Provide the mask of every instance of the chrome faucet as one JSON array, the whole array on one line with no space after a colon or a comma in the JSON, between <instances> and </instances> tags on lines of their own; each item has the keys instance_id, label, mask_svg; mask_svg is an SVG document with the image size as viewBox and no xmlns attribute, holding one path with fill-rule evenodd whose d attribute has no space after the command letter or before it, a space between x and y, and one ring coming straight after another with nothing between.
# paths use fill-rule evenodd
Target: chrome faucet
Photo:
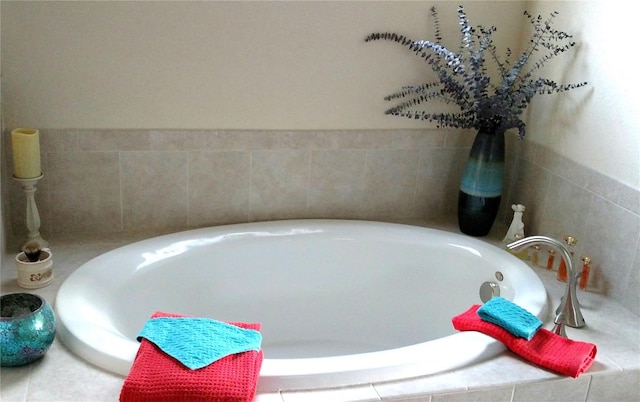
<instances>
[{"instance_id":1,"label":"chrome faucet","mask_svg":"<svg viewBox=\"0 0 640 402\"><path fill-rule=\"evenodd\" d=\"M553 248L558 251L566 264L568 275L566 290L556 311L554 332L560 333L563 324L576 328L580 328L585 326L585 322L576 296L577 290L576 290L580 272L574 268L571 254L565 245L559 241L549 237L543 236L529 236L506 245L509 250L520 251L531 246L538 245L545 245Z\"/></svg>"}]
</instances>

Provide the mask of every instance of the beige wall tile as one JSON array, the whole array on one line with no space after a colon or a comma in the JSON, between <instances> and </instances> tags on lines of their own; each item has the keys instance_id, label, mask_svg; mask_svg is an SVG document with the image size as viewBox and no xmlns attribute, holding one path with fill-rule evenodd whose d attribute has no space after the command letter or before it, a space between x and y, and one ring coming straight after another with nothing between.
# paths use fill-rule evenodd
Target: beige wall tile
<instances>
[{"instance_id":1,"label":"beige wall tile","mask_svg":"<svg viewBox=\"0 0 640 402\"><path fill-rule=\"evenodd\" d=\"M349 148L370 149L390 148L393 141L393 130L352 130L350 131L337 131L330 134L334 142L336 148L345 149Z\"/></svg>"},{"instance_id":2,"label":"beige wall tile","mask_svg":"<svg viewBox=\"0 0 640 402\"><path fill-rule=\"evenodd\" d=\"M50 197L48 218L53 232L71 233L116 232L123 230L119 191L112 191L108 189L100 189L93 191L87 188L79 188L73 191L52 191Z\"/></svg>"},{"instance_id":3,"label":"beige wall tile","mask_svg":"<svg viewBox=\"0 0 640 402\"><path fill-rule=\"evenodd\" d=\"M77 133L77 142L79 150L86 151L121 151L150 150L150 144L149 139L150 133L148 130L88 130Z\"/></svg>"},{"instance_id":4,"label":"beige wall tile","mask_svg":"<svg viewBox=\"0 0 640 402\"><path fill-rule=\"evenodd\" d=\"M309 208L309 216L319 218L323 217L330 218L356 218L362 216L362 207L365 195L364 188L365 168L367 151L360 149L347 149L343 150L323 150L313 152L311 161L308 204Z\"/></svg>"},{"instance_id":5,"label":"beige wall tile","mask_svg":"<svg viewBox=\"0 0 640 402\"><path fill-rule=\"evenodd\" d=\"M416 193L413 216L417 218L428 219L438 219L444 216L454 216L457 212L458 182L446 177L430 176L424 176L419 178Z\"/></svg>"},{"instance_id":6,"label":"beige wall tile","mask_svg":"<svg viewBox=\"0 0 640 402\"><path fill-rule=\"evenodd\" d=\"M419 174L423 176L440 177L452 177L452 181L459 181L462 175L467 158L468 158L469 150L465 148L425 148L421 150L420 157Z\"/></svg>"},{"instance_id":7,"label":"beige wall tile","mask_svg":"<svg viewBox=\"0 0 640 402\"><path fill-rule=\"evenodd\" d=\"M40 131L41 149L41 153L45 155L52 152L71 152L79 150L78 141L78 136L83 131L77 130L63 130L59 129L55 130L49 130L45 129Z\"/></svg>"},{"instance_id":8,"label":"beige wall tile","mask_svg":"<svg viewBox=\"0 0 640 402\"><path fill-rule=\"evenodd\" d=\"M307 212L307 194L309 183L309 172L310 152L305 150L277 150L273 151L254 151L251 155L251 174L249 204L249 220L287 219L305 217Z\"/></svg>"},{"instance_id":9,"label":"beige wall tile","mask_svg":"<svg viewBox=\"0 0 640 402\"><path fill-rule=\"evenodd\" d=\"M447 130L445 137L445 147L465 147L470 148L475 138L476 134L476 130Z\"/></svg>"},{"instance_id":10,"label":"beige wall tile","mask_svg":"<svg viewBox=\"0 0 640 402\"><path fill-rule=\"evenodd\" d=\"M640 316L640 238L636 245L636 248L634 254L634 258L632 262L629 276L626 287L623 294L623 300L622 304L626 306L636 314Z\"/></svg>"},{"instance_id":11,"label":"beige wall tile","mask_svg":"<svg viewBox=\"0 0 640 402\"><path fill-rule=\"evenodd\" d=\"M121 152L121 164L122 195L123 203L123 227L125 231L139 231L163 229L181 229L187 227L187 152Z\"/></svg>"},{"instance_id":12,"label":"beige wall tile","mask_svg":"<svg viewBox=\"0 0 640 402\"><path fill-rule=\"evenodd\" d=\"M415 203L418 167L420 152L416 149L402 150L384 149L382 150L370 150L367 154L364 189L365 193L364 211L371 217L390 218L408 218L415 217Z\"/></svg>"},{"instance_id":13,"label":"beige wall tile","mask_svg":"<svg viewBox=\"0 0 640 402\"><path fill-rule=\"evenodd\" d=\"M213 132L181 130L155 130L150 132L149 137L150 149L156 151L182 151L206 149L204 145L208 137L215 134Z\"/></svg>"},{"instance_id":14,"label":"beige wall tile","mask_svg":"<svg viewBox=\"0 0 640 402\"><path fill-rule=\"evenodd\" d=\"M181 151L204 150L220 151L233 150L244 150L249 149L250 132L238 130L152 130L150 133L150 149L158 151Z\"/></svg>"},{"instance_id":15,"label":"beige wall tile","mask_svg":"<svg viewBox=\"0 0 640 402\"><path fill-rule=\"evenodd\" d=\"M415 206L415 216L427 219L441 218L443 216L455 216L457 209L457 201L459 190L459 184L468 155L469 150L465 148L421 148L418 170Z\"/></svg>"},{"instance_id":16,"label":"beige wall tile","mask_svg":"<svg viewBox=\"0 0 640 402\"><path fill-rule=\"evenodd\" d=\"M189 152L189 175L188 194L189 226L207 226L248 221L249 203L250 153L246 151L203 151L203 152Z\"/></svg>"},{"instance_id":17,"label":"beige wall tile","mask_svg":"<svg viewBox=\"0 0 640 402\"><path fill-rule=\"evenodd\" d=\"M394 148L440 148L444 146L446 133L444 130L398 130L393 133L391 146Z\"/></svg>"},{"instance_id":18,"label":"beige wall tile","mask_svg":"<svg viewBox=\"0 0 640 402\"><path fill-rule=\"evenodd\" d=\"M48 153L46 163L47 172L46 177L50 187L56 191L70 191L78 187L82 187L94 189L104 186L119 191L119 156L117 152L64 152L62 153Z\"/></svg>"},{"instance_id":19,"label":"beige wall tile","mask_svg":"<svg viewBox=\"0 0 640 402\"><path fill-rule=\"evenodd\" d=\"M311 141L314 137L312 132L305 131L299 132L275 131L256 131L248 134L248 145L251 150L273 150L296 149L306 149L310 148Z\"/></svg>"},{"instance_id":20,"label":"beige wall tile","mask_svg":"<svg viewBox=\"0 0 640 402\"><path fill-rule=\"evenodd\" d=\"M640 215L640 191L635 190L625 185L620 184L620 205L624 208L629 210L633 213Z\"/></svg>"},{"instance_id":21,"label":"beige wall tile","mask_svg":"<svg viewBox=\"0 0 640 402\"><path fill-rule=\"evenodd\" d=\"M45 203L40 206L49 211L48 218L53 232L110 232L122 230L121 218L120 179L119 158L117 152L64 152L62 153L47 153L47 179L51 188L49 197Z\"/></svg>"},{"instance_id":22,"label":"beige wall tile","mask_svg":"<svg viewBox=\"0 0 640 402\"><path fill-rule=\"evenodd\" d=\"M586 214L589 209L593 195L584 189L556 175L552 175L547 199L545 203L543 217L540 226L541 232L546 235L558 238L563 238L568 235L576 237L579 241L584 238L585 230Z\"/></svg>"},{"instance_id":23,"label":"beige wall tile","mask_svg":"<svg viewBox=\"0 0 640 402\"><path fill-rule=\"evenodd\" d=\"M520 162L519 174L512 187L513 191L509 194L509 198L505 199L507 205L519 203L525 205L526 210L523 216L523 221L525 224L525 234L543 234L541 227L541 223L543 218L551 183L551 173L526 160ZM506 219L506 223L510 223L513 216L513 212Z\"/></svg>"},{"instance_id":24,"label":"beige wall tile","mask_svg":"<svg viewBox=\"0 0 640 402\"><path fill-rule=\"evenodd\" d=\"M638 271L639 267L632 264L636 247L638 243L640 234L640 217L599 197L594 196L590 208L583 216L586 222L586 230L580 250L581 255L585 254L590 256L593 261L590 279L595 287L613 299L624 304L627 287L632 270Z\"/></svg>"}]
</instances>

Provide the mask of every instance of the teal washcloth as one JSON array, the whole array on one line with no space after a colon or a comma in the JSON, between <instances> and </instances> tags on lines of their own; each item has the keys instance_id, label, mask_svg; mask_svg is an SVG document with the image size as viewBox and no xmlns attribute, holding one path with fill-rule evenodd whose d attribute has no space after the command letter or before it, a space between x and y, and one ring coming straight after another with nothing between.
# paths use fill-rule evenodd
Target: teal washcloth
<instances>
[{"instance_id":1,"label":"teal washcloth","mask_svg":"<svg viewBox=\"0 0 640 402\"><path fill-rule=\"evenodd\" d=\"M501 297L494 297L480 307L477 311L478 316L483 320L497 325L508 331L515 336L530 340L540 328L543 323L535 316L519 306Z\"/></svg>"},{"instance_id":2,"label":"teal washcloth","mask_svg":"<svg viewBox=\"0 0 640 402\"><path fill-rule=\"evenodd\" d=\"M257 330L245 329L223 322L206 318L174 317L160 317L148 320L138 336L138 340L144 338L155 344L164 352L173 357L192 370L204 367L228 355L254 350L259 351L261 347L262 336Z\"/></svg>"}]
</instances>

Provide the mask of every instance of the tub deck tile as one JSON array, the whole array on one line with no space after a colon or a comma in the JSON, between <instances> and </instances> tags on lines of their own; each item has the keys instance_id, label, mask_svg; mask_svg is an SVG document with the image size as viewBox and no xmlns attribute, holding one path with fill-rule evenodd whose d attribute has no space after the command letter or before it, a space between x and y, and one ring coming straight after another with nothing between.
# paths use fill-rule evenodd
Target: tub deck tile
<instances>
[{"instance_id":1,"label":"tub deck tile","mask_svg":"<svg viewBox=\"0 0 640 402\"><path fill-rule=\"evenodd\" d=\"M328 390L257 394L256 402L339 401L372 401L383 400L394 401L431 402L436 395L450 395L454 397L460 393L514 388L514 401L524 401L527 397L544 395L545 388L553 387L573 395L574 387L580 395L574 400L594 402L608 400L625 401L626 393L638 393L638 380L640 373L640 345L637 341L640 321L637 316L617 303L592 292L581 292L578 297L582 305L587 327L582 329L566 328L570 338L595 343L598 347L598 354L592 367L578 379L569 379L529 364L511 353L506 352L491 361L445 373L400 381ZM56 339L44 358L37 363L19 368L2 368L0 396L1 401L112 401L117 400L123 379L89 364L74 355ZM44 297L52 304L63 280L80 265L108 250L141 238L135 237L111 239L106 236L96 239L66 237L48 238L54 254L54 283L44 288L29 291ZM14 253L9 252L3 256L0 288L1 294L24 291L16 285ZM535 269L545 284L555 310L564 285L556 281L554 274L542 269ZM588 395L583 400L582 393L585 382L589 384ZM545 328L550 328L552 323L549 317L545 322Z\"/></svg>"},{"instance_id":2,"label":"tub deck tile","mask_svg":"<svg viewBox=\"0 0 640 402\"><path fill-rule=\"evenodd\" d=\"M282 398L284 402L344 402L357 401L361 402L376 401L380 401L381 399L372 385L363 385L361 386L348 387L323 390L301 391L285 391L281 392Z\"/></svg>"}]
</instances>

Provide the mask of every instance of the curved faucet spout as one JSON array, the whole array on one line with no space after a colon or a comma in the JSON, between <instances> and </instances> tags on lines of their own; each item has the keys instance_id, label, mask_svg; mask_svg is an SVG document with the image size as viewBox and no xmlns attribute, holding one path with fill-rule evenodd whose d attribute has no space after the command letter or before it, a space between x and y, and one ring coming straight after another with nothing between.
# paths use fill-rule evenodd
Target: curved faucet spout
<instances>
[{"instance_id":1,"label":"curved faucet spout","mask_svg":"<svg viewBox=\"0 0 640 402\"><path fill-rule=\"evenodd\" d=\"M580 328L585 326L585 324L576 295L576 289L580 272L577 272L573 265L571 254L565 245L556 239L544 236L529 236L506 245L509 250L520 251L534 245L545 245L554 248L561 256L565 262L568 273L568 277L565 293L557 310L556 314L564 313L563 318L564 324L568 325L575 328Z\"/></svg>"}]
</instances>

